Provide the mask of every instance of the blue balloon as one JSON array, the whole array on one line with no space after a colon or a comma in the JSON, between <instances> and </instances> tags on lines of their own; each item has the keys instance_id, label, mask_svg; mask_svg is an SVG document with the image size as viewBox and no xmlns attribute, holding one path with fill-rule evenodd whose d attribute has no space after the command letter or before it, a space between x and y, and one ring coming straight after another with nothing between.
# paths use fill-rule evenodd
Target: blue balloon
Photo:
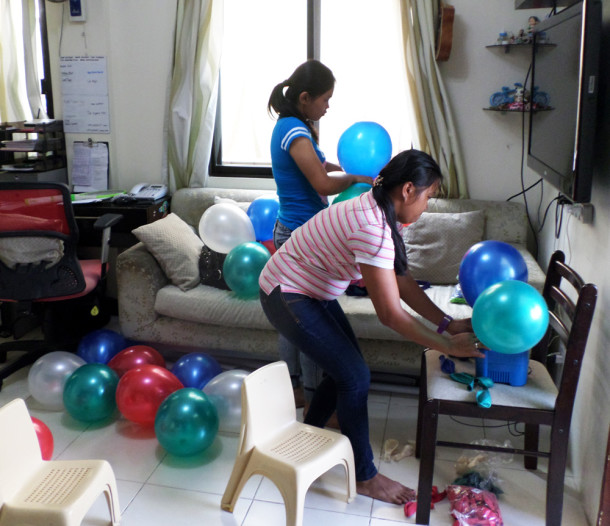
<instances>
[{"instance_id":1,"label":"blue balloon","mask_svg":"<svg viewBox=\"0 0 610 526\"><path fill-rule=\"evenodd\" d=\"M392 143L388 132L380 125L374 122L362 121L354 124L345 130L339 139L337 152L340 165L346 173L375 177L391 158L392 152Z\"/></svg>"},{"instance_id":2,"label":"blue balloon","mask_svg":"<svg viewBox=\"0 0 610 526\"><path fill-rule=\"evenodd\" d=\"M255 239L258 241L266 241L273 238L273 232L279 209L279 201L274 197L261 196L252 201L248 208L247 213L253 225L255 233Z\"/></svg>"},{"instance_id":3,"label":"blue balloon","mask_svg":"<svg viewBox=\"0 0 610 526\"><path fill-rule=\"evenodd\" d=\"M486 240L473 245L462 258L459 269L459 281L464 297L469 305L473 306L479 295L491 285L507 280L516 280L527 282L528 276L527 266L523 257L516 248L507 243L493 240Z\"/></svg>"},{"instance_id":4,"label":"blue balloon","mask_svg":"<svg viewBox=\"0 0 610 526\"><path fill-rule=\"evenodd\" d=\"M84 359L88 363L96 363L107 364L114 356L127 347L126 339L120 334L114 331L106 329L99 329L84 336L79 343L77 349L77 355Z\"/></svg>"},{"instance_id":5,"label":"blue balloon","mask_svg":"<svg viewBox=\"0 0 610 526\"><path fill-rule=\"evenodd\" d=\"M222 368L216 360L208 354L195 352L184 355L179 358L172 367L171 371L182 383L186 387L201 389L213 378L222 372Z\"/></svg>"},{"instance_id":6,"label":"blue balloon","mask_svg":"<svg viewBox=\"0 0 610 526\"><path fill-rule=\"evenodd\" d=\"M491 286L481 293L474 304L472 316L472 324L474 332L479 340L488 348L501 353L514 354L529 350L541 340L547 330L549 322L549 314L546 302L540 293L532 286L521 281L513 280L507 280Z\"/></svg>"}]
</instances>

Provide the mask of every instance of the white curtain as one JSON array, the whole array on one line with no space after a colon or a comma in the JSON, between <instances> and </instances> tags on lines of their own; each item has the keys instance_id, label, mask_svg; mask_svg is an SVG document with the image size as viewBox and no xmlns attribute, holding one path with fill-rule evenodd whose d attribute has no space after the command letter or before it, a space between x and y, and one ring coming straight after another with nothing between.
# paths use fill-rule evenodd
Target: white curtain
<instances>
[{"instance_id":1,"label":"white curtain","mask_svg":"<svg viewBox=\"0 0 610 526\"><path fill-rule=\"evenodd\" d=\"M27 95L30 110L33 117L41 119L47 118L47 116L42 98L40 80L43 76L38 59L38 51L42 49L40 40L41 35L37 25L36 8L36 4L38 0L22 0L22 10L23 16L22 20L25 73L25 79Z\"/></svg>"},{"instance_id":2,"label":"white curtain","mask_svg":"<svg viewBox=\"0 0 610 526\"><path fill-rule=\"evenodd\" d=\"M435 2L428 0L401 0L404 43L408 77L415 107L420 147L431 154L439 164L445 178L445 196L453 198L468 198L468 194L463 164L449 101L435 57Z\"/></svg>"},{"instance_id":3,"label":"white curtain","mask_svg":"<svg viewBox=\"0 0 610 526\"><path fill-rule=\"evenodd\" d=\"M223 14L223 0L179 0L178 4L173 68L169 99L168 134L169 183L172 191L185 187L204 187L207 181L217 102L219 70L222 42Z\"/></svg>"},{"instance_id":4,"label":"white curtain","mask_svg":"<svg viewBox=\"0 0 610 526\"><path fill-rule=\"evenodd\" d=\"M0 0L0 122L7 122L24 120L32 117L28 113L25 85L25 77L23 65L23 40L19 23L21 12L21 5L13 0Z\"/></svg>"}]
</instances>

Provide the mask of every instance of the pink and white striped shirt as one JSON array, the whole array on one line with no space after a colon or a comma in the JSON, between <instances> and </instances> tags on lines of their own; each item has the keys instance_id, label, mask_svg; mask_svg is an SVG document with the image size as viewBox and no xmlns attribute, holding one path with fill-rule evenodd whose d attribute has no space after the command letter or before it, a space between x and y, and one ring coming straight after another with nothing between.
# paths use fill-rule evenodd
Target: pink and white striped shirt
<instances>
[{"instance_id":1,"label":"pink and white striped shirt","mask_svg":"<svg viewBox=\"0 0 610 526\"><path fill-rule=\"evenodd\" d=\"M358 197L332 205L316 214L312 219L293 231L290 238L273 256L267 263L260 275L259 284L263 291L269 295L278 284L283 292L303 294L320 300L332 300L344 293L350 282L361 278L360 263L393 270L395 253L390 228L386 223L382 212L372 195L372 191L368 191Z\"/></svg>"}]
</instances>

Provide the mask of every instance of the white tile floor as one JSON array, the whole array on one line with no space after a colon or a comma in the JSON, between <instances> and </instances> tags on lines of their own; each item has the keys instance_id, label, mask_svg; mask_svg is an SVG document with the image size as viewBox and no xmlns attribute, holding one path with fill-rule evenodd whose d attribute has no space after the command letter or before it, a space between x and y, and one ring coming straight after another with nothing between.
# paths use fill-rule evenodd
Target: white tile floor
<instances>
[{"instance_id":1,"label":"white tile floor","mask_svg":"<svg viewBox=\"0 0 610 526\"><path fill-rule=\"evenodd\" d=\"M244 488L233 514L220 510L220 500L231 471L238 443L238 435L219 434L210 448L201 454L190 458L180 458L167 454L158 443L152 429L144 429L120 417L103 425L87 425L74 420L66 412L53 412L43 409L28 393L26 368L7 379L0 393L0 406L17 397L24 398L32 414L46 423L53 433L55 444L54 459L103 458L110 462L117 478L123 526L180 526L185 525L272 526L285 524L284 508L280 494L270 481L259 476L253 477ZM304 516L304 525L363 526L387 526L416 523L414 517L406 518L402 508L359 496L349 505L344 500L344 480L342 468L335 468L314 483L307 495ZM389 463L380 460L383 444L388 437L398 439L401 445L415 438L417 398L413 395L381 392L371 392L369 403L372 442L377 464L381 472L416 489L418 478L418 461L412 457ZM508 526L544 526L545 462L540 471L530 472L523 470L521 457L499 469L499 485L504 492L499 501L504 523ZM442 447L437 453L435 484L442 489L456 478L454 464L461 451ZM568 472L564 505L564 525L585 526L587 522ZM484 437L482 428L469 426L447 421L443 432L473 440ZM101 496L83 522L83 526L100 526L109 522L105 500ZM447 500L437 504L431 515L431 525L453 525ZM487 429L485 437L503 441L506 437L506 429ZM518 439L510 438L516 446Z\"/></svg>"}]
</instances>

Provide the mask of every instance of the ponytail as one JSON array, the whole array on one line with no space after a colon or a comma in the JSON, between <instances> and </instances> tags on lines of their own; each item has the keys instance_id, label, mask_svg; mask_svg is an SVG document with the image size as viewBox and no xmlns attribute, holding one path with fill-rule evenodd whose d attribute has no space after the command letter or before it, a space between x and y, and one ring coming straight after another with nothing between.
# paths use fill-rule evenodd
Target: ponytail
<instances>
[{"instance_id":1,"label":"ponytail","mask_svg":"<svg viewBox=\"0 0 610 526\"><path fill-rule=\"evenodd\" d=\"M304 122L316 142L318 142L317 132L312 123L302 113L299 109L299 98L302 92L308 93L312 98L316 98L334 87L335 79L330 69L318 61L312 59L300 65L288 79L276 85L271 92L267 107L268 113L273 117L275 112L278 118L293 116Z\"/></svg>"}]
</instances>

